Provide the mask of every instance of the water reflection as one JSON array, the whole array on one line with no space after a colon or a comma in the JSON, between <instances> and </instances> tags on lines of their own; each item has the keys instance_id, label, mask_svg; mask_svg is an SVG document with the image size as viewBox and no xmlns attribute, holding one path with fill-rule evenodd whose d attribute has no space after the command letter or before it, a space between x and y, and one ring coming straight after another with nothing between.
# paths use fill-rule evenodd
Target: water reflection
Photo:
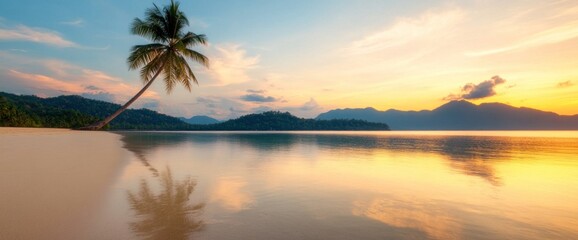
<instances>
[{"instance_id":1,"label":"water reflection","mask_svg":"<svg viewBox=\"0 0 578 240\"><path fill-rule=\"evenodd\" d=\"M455 217L451 215L449 211L440 205L433 202L427 202L417 201L411 198L397 199L391 197L375 198L369 201L356 201L354 204L353 215L366 217L383 223L392 226L402 229L410 229L414 228L426 234L429 239L458 239L461 234L460 231L462 227Z\"/></svg>"},{"instance_id":2,"label":"water reflection","mask_svg":"<svg viewBox=\"0 0 578 240\"><path fill-rule=\"evenodd\" d=\"M232 212L238 212L249 208L249 205L254 202L254 198L249 194L245 190L247 186L247 182L240 178L236 177L226 177L222 178L219 178L214 185L212 194L209 201L221 203L222 207Z\"/></svg>"},{"instance_id":3,"label":"water reflection","mask_svg":"<svg viewBox=\"0 0 578 240\"><path fill-rule=\"evenodd\" d=\"M136 157L155 177L159 177L159 172L156 168L152 166L147 158L147 154L157 148L165 146L169 146L178 145L183 143L187 141L186 135L182 134L161 134L129 132L122 132L122 137L123 147L133 153Z\"/></svg>"},{"instance_id":4,"label":"water reflection","mask_svg":"<svg viewBox=\"0 0 578 240\"><path fill-rule=\"evenodd\" d=\"M141 237L151 239L175 239L186 238L203 228L200 211L206 211L205 219L212 225L197 236L206 239L383 239L389 236L394 239L485 239L489 238L510 239L563 239L575 235L577 189L575 185L578 168L574 161L578 147L577 139L526 137L486 136L400 135L321 133L249 133L119 132L124 145L149 170L144 170L139 163L133 164L130 172L148 175L151 183L142 180L138 192L129 193L129 203L138 219L131 224L132 232ZM173 166L175 175L193 175L202 182L194 197L204 199L207 204L192 205L188 201L197 184L189 178L176 182L171 171L153 167L161 162Z\"/></svg>"},{"instance_id":5,"label":"water reflection","mask_svg":"<svg viewBox=\"0 0 578 240\"><path fill-rule=\"evenodd\" d=\"M377 151L386 151L394 153L424 153L442 155L448 162L448 166L461 173L482 178L493 185L499 186L501 181L493 166L493 162L511 159L514 155L522 152L530 154L541 149L544 139L537 139L498 137L424 136L376 135L305 134L283 133L189 133L177 132L153 133L119 132L124 143L124 147L134 153L137 157L153 174L158 175L156 171L145 158L146 153L161 147L177 147L188 142L196 145L213 144L217 142L223 142L257 150L261 152L267 152L288 151L298 145L314 146L333 151L347 151L351 153L370 154ZM548 141L568 141L564 139L551 139Z\"/></svg>"},{"instance_id":6,"label":"water reflection","mask_svg":"<svg viewBox=\"0 0 578 240\"><path fill-rule=\"evenodd\" d=\"M130 223L130 227L134 234L144 239L188 239L192 233L202 230L204 222L198 219L205 205L204 203L194 204L189 203L191 194L194 192L197 182L190 177L188 177L179 182L175 180L169 166L161 172L151 164L147 157L149 152L159 147L163 146L178 145L187 140L180 135L170 135L142 134L126 133L123 137L124 148L134 153L136 157L151 173L154 179L158 180L160 187L160 192L156 195L146 179L141 180L138 193L128 192L127 198L137 220Z\"/></svg>"},{"instance_id":7,"label":"water reflection","mask_svg":"<svg viewBox=\"0 0 578 240\"><path fill-rule=\"evenodd\" d=\"M198 220L199 216L205 205L203 203L197 204L193 204L189 203L190 195L194 192L197 182L189 177L176 182L168 166L164 171L159 174L158 180L161 187L160 192L155 194L148 181L143 179L140 184L139 191L135 193L129 191L127 196L131 209L133 210L137 220L130 223L131 230L138 236L144 239L187 239L194 232L200 231L204 224L202 220Z\"/></svg>"}]
</instances>

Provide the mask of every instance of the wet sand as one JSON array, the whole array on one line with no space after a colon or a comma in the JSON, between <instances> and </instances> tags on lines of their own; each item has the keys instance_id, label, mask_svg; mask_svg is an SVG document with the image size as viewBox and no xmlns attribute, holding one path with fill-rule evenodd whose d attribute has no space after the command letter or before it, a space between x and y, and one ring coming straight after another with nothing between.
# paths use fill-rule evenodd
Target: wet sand
<instances>
[{"instance_id":1,"label":"wet sand","mask_svg":"<svg viewBox=\"0 0 578 240\"><path fill-rule=\"evenodd\" d=\"M91 217L101 207L103 195L114 181L123 164L122 157L125 153L117 135L105 132L87 132L64 129L16 128L0 128L0 239L78 239L89 226Z\"/></svg>"}]
</instances>

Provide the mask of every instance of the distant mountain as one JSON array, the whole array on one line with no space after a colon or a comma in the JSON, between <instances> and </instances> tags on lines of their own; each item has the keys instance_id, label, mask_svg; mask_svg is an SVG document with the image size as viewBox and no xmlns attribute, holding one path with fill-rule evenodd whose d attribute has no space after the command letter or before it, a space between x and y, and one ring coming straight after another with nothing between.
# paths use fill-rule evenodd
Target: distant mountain
<instances>
[{"instance_id":1,"label":"distant mountain","mask_svg":"<svg viewBox=\"0 0 578 240\"><path fill-rule=\"evenodd\" d=\"M199 116L194 116L190 118L179 117L179 119L183 121L184 122L191 124L203 125L219 123L220 121L216 119L207 116L201 115Z\"/></svg>"},{"instance_id":2,"label":"distant mountain","mask_svg":"<svg viewBox=\"0 0 578 240\"><path fill-rule=\"evenodd\" d=\"M268 111L263 113L246 115L238 118L215 124L205 125L191 125L197 127L197 130L216 130L239 131L266 131L270 130L287 131L312 130L389 130L388 124L382 123L373 123L362 120L325 120L305 119L296 117L287 112Z\"/></svg>"},{"instance_id":3,"label":"distant mountain","mask_svg":"<svg viewBox=\"0 0 578 240\"><path fill-rule=\"evenodd\" d=\"M559 115L555 113L542 111L524 107L518 108L500 103L485 103L478 105L473 104L467 101L451 101L433 110L411 111L401 111L392 109L385 111L379 111L373 108L355 109L336 109L319 115L316 119L320 120L339 119L358 119L373 122L378 122L387 123L394 130L578 130L578 115L568 116Z\"/></svg>"},{"instance_id":4,"label":"distant mountain","mask_svg":"<svg viewBox=\"0 0 578 240\"><path fill-rule=\"evenodd\" d=\"M87 99L76 95L52 97L53 98L40 98L35 96L17 95L0 92L0 126L27 127L45 127L76 128L84 126L106 117L120 107L120 105L102 101ZM188 130L191 125L183 122L177 118L162 114L146 109L128 109L109 123L109 129L114 130L118 129L131 130Z\"/></svg>"}]
</instances>

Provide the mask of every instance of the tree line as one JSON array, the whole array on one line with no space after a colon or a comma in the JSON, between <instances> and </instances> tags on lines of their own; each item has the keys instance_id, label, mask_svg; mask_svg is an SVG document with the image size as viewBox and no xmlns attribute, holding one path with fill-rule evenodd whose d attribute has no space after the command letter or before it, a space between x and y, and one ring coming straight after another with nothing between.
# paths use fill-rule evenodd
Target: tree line
<instances>
[{"instance_id":1,"label":"tree line","mask_svg":"<svg viewBox=\"0 0 578 240\"><path fill-rule=\"evenodd\" d=\"M219 123L206 125L194 125L186 123L177 118L146 109L128 109L125 113L120 115L109 123L106 128L110 130L185 130L208 131L270 131L325 130L389 130L388 125L383 123L374 123L361 120L347 120L343 119L333 120L319 120L299 118L287 112L272 111L256 114L250 114L234 119ZM59 128L79 128L103 119L120 107L120 105L103 101L88 99L77 95L42 98L35 96L18 95L0 92L0 126L9 127L36 127Z\"/></svg>"}]
</instances>

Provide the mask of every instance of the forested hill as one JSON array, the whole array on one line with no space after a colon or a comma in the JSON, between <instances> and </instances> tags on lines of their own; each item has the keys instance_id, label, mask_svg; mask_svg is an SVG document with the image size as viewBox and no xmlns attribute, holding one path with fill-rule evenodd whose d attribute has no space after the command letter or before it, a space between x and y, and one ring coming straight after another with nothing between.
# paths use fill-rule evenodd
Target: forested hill
<instances>
[{"instance_id":1,"label":"forested hill","mask_svg":"<svg viewBox=\"0 0 578 240\"><path fill-rule=\"evenodd\" d=\"M98 120L103 119L118 109L121 105L102 101L88 99L78 96L73 95L69 96L61 96L50 98L41 98L34 96L17 95L0 92L0 126L25 127L42 127L75 128L86 126ZM129 109L110 122L108 129L145 130L187 130L192 126L176 118L146 109Z\"/></svg>"},{"instance_id":2,"label":"forested hill","mask_svg":"<svg viewBox=\"0 0 578 240\"><path fill-rule=\"evenodd\" d=\"M243 116L239 118L214 124L202 125L192 125L182 121L177 118L146 109L129 109L110 122L108 129L115 130L250 130L389 130L388 125L383 123L372 123L361 120L319 120L298 118L288 113L274 112L268 112ZM88 125L107 116L118 109L120 105L102 101L88 99L78 96L62 96L50 98L41 98L34 96L16 95L8 93L0 92L0 127L33 127L76 128Z\"/></svg>"},{"instance_id":3,"label":"forested hill","mask_svg":"<svg viewBox=\"0 0 578 240\"><path fill-rule=\"evenodd\" d=\"M274 130L286 131L305 130L389 130L388 124L382 123L373 123L362 120L323 120L305 119L296 117L287 112L270 111L262 113L246 115L238 118L215 124L205 125L194 125L199 130L229 130L250 131L257 130L261 131Z\"/></svg>"}]
</instances>

